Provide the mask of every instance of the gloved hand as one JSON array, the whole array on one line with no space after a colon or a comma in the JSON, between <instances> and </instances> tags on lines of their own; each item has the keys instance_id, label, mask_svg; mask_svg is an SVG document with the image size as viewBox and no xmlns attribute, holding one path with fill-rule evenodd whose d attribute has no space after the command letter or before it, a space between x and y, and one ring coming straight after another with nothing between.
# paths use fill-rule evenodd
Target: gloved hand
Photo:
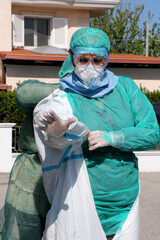
<instances>
[{"instance_id":1,"label":"gloved hand","mask_svg":"<svg viewBox=\"0 0 160 240\"><path fill-rule=\"evenodd\" d=\"M114 132L101 131L95 130L97 131L93 131L88 134L89 148L89 150L94 150L100 147L112 146L113 147L120 149L123 144L124 140L124 135L122 131L112 131Z\"/></svg>"},{"instance_id":2,"label":"gloved hand","mask_svg":"<svg viewBox=\"0 0 160 240\"><path fill-rule=\"evenodd\" d=\"M44 126L39 125L35 125L35 129L36 128L40 130L45 131L49 135L57 138L63 136L68 129L70 125L76 121L76 119L77 118L73 117L67 120L62 120L56 113L51 110L50 109L49 113L45 113L43 114L44 118L40 118L39 121L40 123L44 125Z\"/></svg>"},{"instance_id":3,"label":"gloved hand","mask_svg":"<svg viewBox=\"0 0 160 240\"><path fill-rule=\"evenodd\" d=\"M112 144L107 141L103 139L104 132L96 130L97 131L93 131L88 134L89 148L89 150L94 150L100 147L110 146Z\"/></svg>"}]
</instances>

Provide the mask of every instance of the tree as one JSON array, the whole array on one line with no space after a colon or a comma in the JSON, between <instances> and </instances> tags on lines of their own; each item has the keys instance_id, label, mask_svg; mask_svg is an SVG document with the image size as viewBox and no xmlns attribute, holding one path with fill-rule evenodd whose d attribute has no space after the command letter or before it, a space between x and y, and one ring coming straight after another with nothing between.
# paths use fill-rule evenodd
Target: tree
<instances>
[{"instance_id":1,"label":"tree","mask_svg":"<svg viewBox=\"0 0 160 240\"><path fill-rule=\"evenodd\" d=\"M152 27L152 30L149 31L150 35L149 33L149 56L155 56L160 57L160 23L154 23Z\"/></svg>"},{"instance_id":2,"label":"tree","mask_svg":"<svg viewBox=\"0 0 160 240\"><path fill-rule=\"evenodd\" d=\"M146 21L143 25L140 29L139 24L140 16L144 9L144 4L140 5L134 9L132 8L130 3L126 3L125 9L120 2L116 7L105 12L103 16L92 18L90 22L91 27L94 27L103 30L109 36L111 44L111 53L126 53L140 55L145 55L146 27ZM152 29L152 35L149 31L150 36L149 39L149 55L157 56L160 52L160 43L158 38L160 37L160 32L159 25L155 23ZM154 15L150 16L150 18Z\"/></svg>"}]
</instances>

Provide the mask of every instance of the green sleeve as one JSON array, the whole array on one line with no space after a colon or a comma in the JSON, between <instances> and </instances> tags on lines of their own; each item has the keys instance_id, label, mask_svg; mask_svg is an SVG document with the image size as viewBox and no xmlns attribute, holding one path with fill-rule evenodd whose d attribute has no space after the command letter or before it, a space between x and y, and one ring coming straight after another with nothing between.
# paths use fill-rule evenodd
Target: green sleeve
<instances>
[{"instance_id":1,"label":"green sleeve","mask_svg":"<svg viewBox=\"0 0 160 240\"><path fill-rule=\"evenodd\" d=\"M29 80L22 82L18 87L16 93L16 99L15 99L17 107L24 113L29 114L27 113L32 113L34 108L37 104L37 103L50 94L57 88L60 86L58 83L47 83L41 82L37 80Z\"/></svg>"},{"instance_id":2,"label":"green sleeve","mask_svg":"<svg viewBox=\"0 0 160 240\"><path fill-rule=\"evenodd\" d=\"M126 77L121 77L122 83L122 88L124 88L124 94L126 94L126 98L129 100L132 113L134 121L134 125L133 127L129 127L123 128L116 132L110 132L112 136L112 146L120 148L123 151L138 151L154 149L158 144L159 140L159 126L156 117L155 112L152 105L147 98L132 80Z\"/></svg>"}]
</instances>

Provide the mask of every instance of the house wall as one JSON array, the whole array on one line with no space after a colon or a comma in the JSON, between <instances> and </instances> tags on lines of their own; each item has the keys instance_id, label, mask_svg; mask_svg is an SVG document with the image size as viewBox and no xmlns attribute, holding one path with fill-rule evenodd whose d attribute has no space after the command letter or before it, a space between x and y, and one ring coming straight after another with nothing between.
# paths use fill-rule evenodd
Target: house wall
<instances>
[{"instance_id":1,"label":"house wall","mask_svg":"<svg viewBox=\"0 0 160 240\"><path fill-rule=\"evenodd\" d=\"M11 51L12 47L11 46L11 14L11 0L0 0L0 51Z\"/></svg>"},{"instance_id":2,"label":"house wall","mask_svg":"<svg viewBox=\"0 0 160 240\"><path fill-rule=\"evenodd\" d=\"M89 10L78 10L74 9L74 10L67 9L49 8L32 7L17 6L13 6L12 11L13 14L24 15L30 15L34 16L34 15L50 16L62 18L67 18L68 20L68 49L71 37L75 30L76 30L82 27L89 27L89 21L90 17Z\"/></svg>"},{"instance_id":3,"label":"house wall","mask_svg":"<svg viewBox=\"0 0 160 240\"><path fill-rule=\"evenodd\" d=\"M17 87L17 83L23 82L25 80L32 79L36 79L40 81L52 83L50 82L58 82L59 78L58 75L59 69L60 71L60 66L33 66L25 65L27 66L19 65L14 65L6 64L6 83L7 85L11 85L13 86L12 90L16 88ZM160 90L160 69L156 68L116 68L110 67L108 69L117 75L120 75L129 77L134 80L136 84L140 87L140 86L145 87L149 90L151 91L156 90Z\"/></svg>"},{"instance_id":4,"label":"house wall","mask_svg":"<svg viewBox=\"0 0 160 240\"><path fill-rule=\"evenodd\" d=\"M119 68L109 67L108 69L114 73L114 74L119 75L125 76L129 77L134 80L136 84L140 87L140 86L145 87L149 90L151 91L156 90L160 90L160 68Z\"/></svg>"},{"instance_id":5,"label":"house wall","mask_svg":"<svg viewBox=\"0 0 160 240\"><path fill-rule=\"evenodd\" d=\"M22 15L43 16L49 16L61 18L67 18L68 20L68 47L69 49L70 40L73 33L78 29L82 27L89 27L89 23L90 15L89 10L75 10L77 9L72 10L68 9L52 8L46 8L36 7L32 6L32 7L12 5L12 14ZM42 66L32 66L12 65L7 64L5 65L6 69L6 84L8 85L12 85L12 90L16 88L17 87L17 83L20 83L28 79L37 79L44 82L57 82L59 78L58 77L58 73L60 69L60 67Z\"/></svg>"},{"instance_id":6,"label":"house wall","mask_svg":"<svg viewBox=\"0 0 160 240\"><path fill-rule=\"evenodd\" d=\"M13 91L16 87L17 89L17 84L21 83L26 80L30 79L35 80L35 79L43 82L52 83L58 82L59 79L58 74L60 67L54 66L31 66L25 65L27 66L18 65L14 65L6 64L6 84L8 85L12 85L12 89Z\"/></svg>"}]
</instances>

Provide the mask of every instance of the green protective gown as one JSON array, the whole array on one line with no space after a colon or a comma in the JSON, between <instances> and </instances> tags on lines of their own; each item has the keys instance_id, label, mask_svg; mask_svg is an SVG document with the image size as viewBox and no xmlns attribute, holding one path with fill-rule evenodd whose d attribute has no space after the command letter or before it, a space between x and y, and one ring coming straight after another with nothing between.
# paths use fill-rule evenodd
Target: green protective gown
<instances>
[{"instance_id":1,"label":"green protective gown","mask_svg":"<svg viewBox=\"0 0 160 240\"><path fill-rule=\"evenodd\" d=\"M134 150L145 150L154 148L157 144L158 140L158 126L152 106L133 81L127 78L120 77L117 85L113 92L103 98L93 99L87 98L72 92L68 90L67 94L75 116L92 130L113 131L123 131L124 135L123 143L120 149L112 147L101 148L89 153L87 141L83 145L83 150L97 211L106 235L114 233L120 228L127 216L139 191L138 172L137 157L131 152ZM44 227L45 217L47 212L50 207L43 188L41 165L38 156L34 140L33 127L33 118L32 113L34 108L38 102L50 94L53 90L59 86L58 84L47 84L37 81L29 80L21 84L17 90L16 102L18 107L26 114L26 119L23 125L19 142L23 152L17 158L10 175L9 185L6 197L4 215L4 223L3 227L2 240L28 240L33 239L40 240Z\"/></svg>"},{"instance_id":2,"label":"green protective gown","mask_svg":"<svg viewBox=\"0 0 160 240\"><path fill-rule=\"evenodd\" d=\"M20 148L22 149L22 153L18 156L14 164L10 175L8 188L5 201L4 212L2 216L2 211L1 209L0 230L0 239L5 240L41 240L43 231L45 226L45 218L50 206L44 190L42 177L42 173L41 164L38 155L37 149L35 143L33 127L33 115L32 115L34 108L39 101L50 94L53 90L59 86L59 84L50 84L42 83L38 81L28 80L19 85L17 89L16 96L16 103L18 107L22 112L26 114L26 117L21 130L20 136L18 140Z\"/></svg>"},{"instance_id":3,"label":"green protective gown","mask_svg":"<svg viewBox=\"0 0 160 240\"><path fill-rule=\"evenodd\" d=\"M119 149L114 147L106 147L91 151L88 150L88 141L84 142L83 146L83 151L88 171L91 186L97 211L103 228L107 236L108 235L115 234L122 226L139 192L138 160L133 151L146 150L152 149L157 146L159 138L159 129L154 111L152 105L133 81L129 78L120 76L117 84L112 93L102 98L93 99L82 96L67 89L68 98L73 109L73 113L78 119L80 121L86 124L91 131L97 130L111 132L116 134L119 142L121 142ZM117 147L117 143L116 140L113 144Z\"/></svg>"}]
</instances>

